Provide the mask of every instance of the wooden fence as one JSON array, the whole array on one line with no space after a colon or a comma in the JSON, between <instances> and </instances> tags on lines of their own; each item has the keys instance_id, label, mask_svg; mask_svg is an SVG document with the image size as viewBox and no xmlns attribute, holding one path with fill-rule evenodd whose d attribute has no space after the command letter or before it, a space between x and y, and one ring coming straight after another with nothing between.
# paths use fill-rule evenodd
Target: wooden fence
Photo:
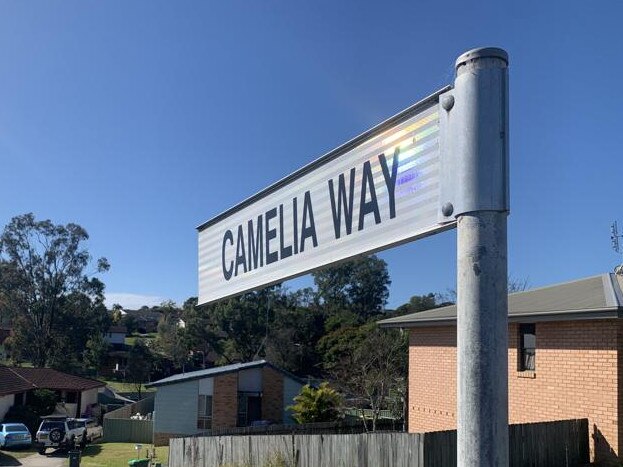
<instances>
[{"instance_id":1,"label":"wooden fence","mask_svg":"<svg viewBox=\"0 0 623 467\"><path fill-rule=\"evenodd\" d=\"M338 422L328 422L297 424L287 424L255 426L228 428L216 428L198 433L194 437L211 436L231 436L254 435L317 434L354 434L367 432L366 427L360 419L346 419ZM403 423L399 421L385 419L377 420L377 431L403 431ZM369 420L367 425L368 431L372 428Z\"/></svg>"},{"instance_id":2,"label":"wooden fence","mask_svg":"<svg viewBox=\"0 0 623 467\"><path fill-rule=\"evenodd\" d=\"M104 442L115 442L144 443L151 444L153 441L153 420L136 420L126 419L104 418L103 426Z\"/></svg>"},{"instance_id":3,"label":"wooden fence","mask_svg":"<svg viewBox=\"0 0 623 467\"><path fill-rule=\"evenodd\" d=\"M129 419L133 415L140 413L144 415L153 412L155 403L155 398L153 394L146 398L134 403L126 405L118 409L109 412L104 415L104 418Z\"/></svg>"},{"instance_id":4,"label":"wooden fence","mask_svg":"<svg viewBox=\"0 0 623 467\"><path fill-rule=\"evenodd\" d=\"M105 442L153 443L153 420L134 420L129 417L138 413L145 415L153 412L154 408L154 397L152 396L132 404L127 405L116 410L106 413L103 420L103 433Z\"/></svg>"},{"instance_id":5,"label":"wooden fence","mask_svg":"<svg viewBox=\"0 0 623 467\"><path fill-rule=\"evenodd\" d=\"M388 433L321 435L268 435L246 436L219 436L170 439L169 467L185 467L237 466L262 467L269 465L280 465L296 467L404 467L408 466L417 467L456 466L456 431L424 433ZM509 432L510 465L514 467L577 466L588 462L588 421L584 419L517 425L511 425Z\"/></svg>"}]
</instances>

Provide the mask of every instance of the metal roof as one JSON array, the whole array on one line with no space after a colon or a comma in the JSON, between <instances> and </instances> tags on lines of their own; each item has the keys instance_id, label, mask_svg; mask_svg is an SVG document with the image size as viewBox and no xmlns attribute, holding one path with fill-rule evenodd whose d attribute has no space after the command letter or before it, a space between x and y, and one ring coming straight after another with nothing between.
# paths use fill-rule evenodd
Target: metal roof
<instances>
[{"instance_id":1,"label":"metal roof","mask_svg":"<svg viewBox=\"0 0 623 467\"><path fill-rule=\"evenodd\" d=\"M299 382L303 381L294 375L271 364L265 360L252 361L254 362L239 363L228 365L215 367L208 369L179 374L168 377L145 385L147 387L155 387L203 378L212 377L228 373L236 372L244 370L268 366Z\"/></svg>"},{"instance_id":2,"label":"metal roof","mask_svg":"<svg viewBox=\"0 0 623 467\"><path fill-rule=\"evenodd\" d=\"M600 275L516 293L509 294L509 309L508 314L510 322L545 321L610 318L620 318L623 311L623 277L610 273ZM380 327L407 327L426 326L456 323L456 305L444 307L387 319L379 321Z\"/></svg>"}]
</instances>

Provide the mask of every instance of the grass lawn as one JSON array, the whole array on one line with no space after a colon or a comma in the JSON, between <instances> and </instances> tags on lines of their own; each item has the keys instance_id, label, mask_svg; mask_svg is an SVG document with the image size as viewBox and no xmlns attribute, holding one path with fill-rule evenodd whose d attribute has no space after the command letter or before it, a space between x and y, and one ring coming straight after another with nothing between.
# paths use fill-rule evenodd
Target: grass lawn
<instances>
[{"instance_id":1,"label":"grass lawn","mask_svg":"<svg viewBox=\"0 0 623 467\"><path fill-rule=\"evenodd\" d=\"M133 383L129 383L109 380L103 380L107 385L111 387L114 391L119 392L136 392L136 387ZM143 384L141 387L141 392L148 393L155 392L155 388L145 388Z\"/></svg>"},{"instance_id":2,"label":"grass lawn","mask_svg":"<svg viewBox=\"0 0 623 467\"><path fill-rule=\"evenodd\" d=\"M130 346L134 345L135 341L138 339L145 341L151 341L155 339L157 335L157 333L148 333L146 334L134 334L130 336L126 336L125 339L125 344Z\"/></svg>"},{"instance_id":3,"label":"grass lawn","mask_svg":"<svg viewBox=\"0 0 623 467\"><path fill-rule=\"evenodd\" d=\"M99 443L88 445L83 451L81 459L81 467L127 467L130 459L136 458L137 453L135 449L135 443ZM163 465L168 464L168 454L169 450L168 446L156 447L157 458L155 460ZM141 452L141 458L146 457L148 445L144 443Z\"/></svg>"}]
</instances>

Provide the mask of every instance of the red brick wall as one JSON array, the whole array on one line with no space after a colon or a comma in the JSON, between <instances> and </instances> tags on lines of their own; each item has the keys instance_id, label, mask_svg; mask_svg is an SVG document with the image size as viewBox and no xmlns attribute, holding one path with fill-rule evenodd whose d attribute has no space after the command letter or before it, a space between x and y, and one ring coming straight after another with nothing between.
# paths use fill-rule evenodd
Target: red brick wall
<instances>
[{"instance_id":1,"label":"red brick wall","mask_svg":"<svg viewBox=\"0 0 623 467\"><path fill-rule=\"evenodd\" d=\"M283 420L283 389L284 383L283 378L283 374L269 367L264 367L262 370L262 383L263 387L262 402L262 418L265 420L270 420L276 423L281 423Z\"/></svg>"},{"instance_id":2,"label":"red brick wall","mask_svg":"<svg viewBox=\"0 0 623 467\"><path fill-rule=\"evenodd\" d=\"M588 418L591 438L591 452L596 460L611 458L619 452L619 440L623 432L618 428L619 380L623 381L623 363L616 350L622 348L621 324L614 320L592 320L584 321L536 323L536 368L534 372L518 372L518 325L509 325L509 423L533 422L572 418ZM410 334L409 359L409 431L415 432L456 429L456 327L415 327Z\"/></svg>"},{"instance_id":3,"label":"red brick wall","mask_svg":"<svg viewBox=\"0 0 623 467\"><path fill-rule=\"evenodd\" d=\"M236 372L214 377L213 402L213 420L212 424L214 428L225 427L236 427L237 423L238 376Z\"/></svg>"}]
</instances>

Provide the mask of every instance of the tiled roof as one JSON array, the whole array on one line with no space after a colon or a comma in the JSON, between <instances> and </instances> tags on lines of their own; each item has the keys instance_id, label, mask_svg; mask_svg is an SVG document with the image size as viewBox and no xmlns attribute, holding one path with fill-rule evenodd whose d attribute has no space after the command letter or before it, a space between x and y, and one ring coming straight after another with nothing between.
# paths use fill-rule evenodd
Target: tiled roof
<instances>
[{"instance_id":1,"label":"tiled roof","mask_svg":"<svg viewBox=\"0 0 623 467\"><path fill-rule=\"evenodd\" d=\"M579 319L617 318L623 311L623 277L607 273L600 275L531 290L510 294L508 300L508 313L509 321L514 322L544 320L549 321ZM405 327L424 326L443 323L456 324L456 305L444 307L387 319L378 322L381 327Z\"/></svg>"},{"instance_id":2,"label":"tiled roof","mask_svg":"<svg viewBox=\"0 0 623 467\"><path fill-rule=\"evenodd\" d=\"M11 368L0 366L0 396L8 395L26 391L37 388L30 382L29 382L17 374L13 372Z\"/></svg>"},{"instance_id":3,"label":"tiled roof","mask_svg":"<svg viewBox=\"0 0 623 467\"><path fill-rule=\"evenodd\" d=\"M110 326L108 330L108 333L121 333L125 334L127 333L127 329L125 326L119 325L115 325L117 326Z\"/></svg>"},{"instance_id":4,"label":"tiled roof","mask_svg":"<svg viewBox=\"0 0 623 467\"><path fill-rule=\"evenodd\" d=\"M10 367L0 366L0 395L14 394L31 389L44 389L59 390L82 391L106 386L104 382L67 374L60 371L48 368L32 368Z\"/></svg>"}]
</instances>

